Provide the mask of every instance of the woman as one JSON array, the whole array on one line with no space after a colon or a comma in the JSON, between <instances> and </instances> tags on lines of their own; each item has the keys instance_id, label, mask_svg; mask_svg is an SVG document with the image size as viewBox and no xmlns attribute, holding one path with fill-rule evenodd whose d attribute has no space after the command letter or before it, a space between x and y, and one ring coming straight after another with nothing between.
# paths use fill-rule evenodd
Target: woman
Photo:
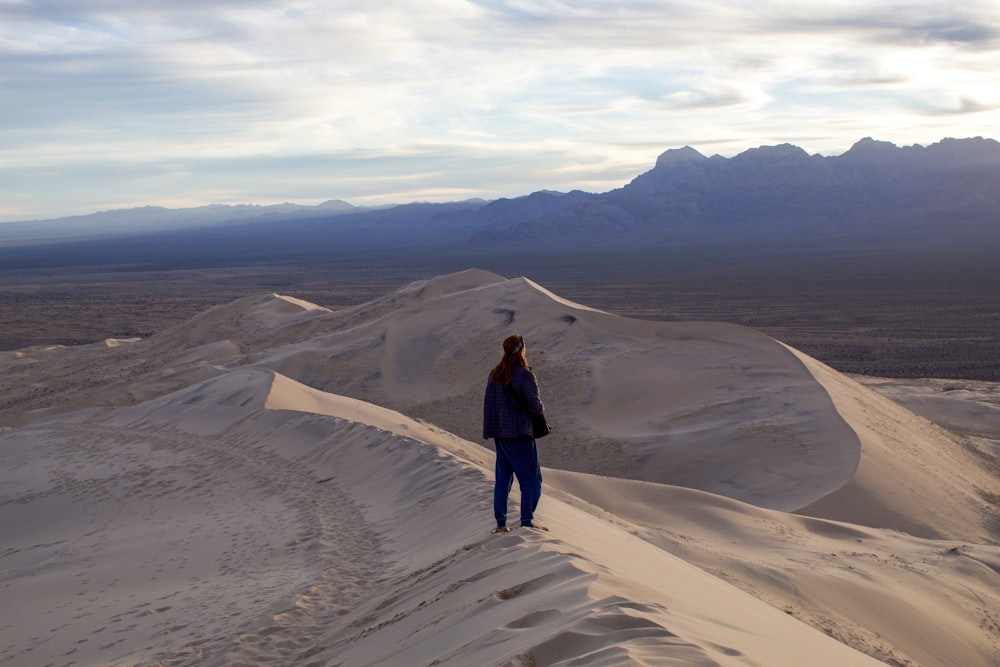
<instances>
[{"instance_id":1,"label":"woman","mask_svg":"<svg viewBox=\"0 0 1000 667\"><path fill-rule=\"evenodd\" d=\"M535 377L525 355L524 337L514 334L502 341L503 357L490 373L484 400L484 439L494 438L496 448L496 479L494 493L495 532L510 532L506 525L508 498L515 475L521 491L521 526L540 528L533 523L533 516L540 497L542 479L533 428L529 414L542 415L544 411Z\"/></svg>"}]
</instances>

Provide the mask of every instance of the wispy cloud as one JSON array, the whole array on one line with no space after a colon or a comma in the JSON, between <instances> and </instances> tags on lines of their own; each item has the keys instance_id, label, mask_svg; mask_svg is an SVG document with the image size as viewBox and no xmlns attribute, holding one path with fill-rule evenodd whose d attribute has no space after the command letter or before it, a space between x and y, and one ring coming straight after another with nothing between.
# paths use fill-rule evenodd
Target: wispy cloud
<instances>
[{"instance_id":1,"label":"wispy cloud","mask_svg":"<svg viewBox=\"0 0 1000 667\"><path fill-rule=\"evenodd\" d=\"M1000 8L993 2L833 3L704 1L429 0L425 2L158 0L142 1L0 0L0 220L80 212L134 202L320 200L336 197L361 202L525 194L537 188L610 190L652 165L659 151L688 143L707 153L733 154L755 145L791 141L812 152L839 153L865 134L902 143L935 141L943 136L998 135L1000 96L994 77L1000 66Z\"/></svg>"}]
</instances>

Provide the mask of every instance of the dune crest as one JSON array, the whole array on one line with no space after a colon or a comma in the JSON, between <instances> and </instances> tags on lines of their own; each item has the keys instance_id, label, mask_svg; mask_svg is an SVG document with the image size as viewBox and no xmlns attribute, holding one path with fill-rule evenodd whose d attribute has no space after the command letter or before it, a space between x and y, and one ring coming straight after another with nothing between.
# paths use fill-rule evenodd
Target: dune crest
<instances>
[{"instance_id":1,"label":"dune crest","mask_svg":"<svg viewBox=\"0 0 1000 667\"><path fill-rule=\"evenodd\" d=\"M299 307L303 310L311 311L314 310L330 312L330 309L314 304L310 302L293 297L284 295L274 294L275 297L281 300Z\"/></svg>"},{"instance_id":2,"label":"dune crest","mask_svg":"<svg viewBox=\"0 0 1000 667\"><path fill-rule=\"evenodd\" d=\"M862 441L861 458L857 473L845 486L800 511L804 514L897 529L921 537L954 539L996 543L1000 536L994 517L998 507L988 499L996 493L997 477L984 463L985 452L976 448L972 442L951 433L815 360L795 351L829 393L838 409Z\"/></svg>"}]
</instances>

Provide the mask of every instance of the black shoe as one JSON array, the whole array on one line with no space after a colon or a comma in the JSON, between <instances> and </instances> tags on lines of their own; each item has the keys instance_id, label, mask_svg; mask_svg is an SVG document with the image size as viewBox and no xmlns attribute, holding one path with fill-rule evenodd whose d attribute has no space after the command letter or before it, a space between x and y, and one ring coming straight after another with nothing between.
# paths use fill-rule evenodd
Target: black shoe
<instances>
[{"instance_id":1,"label":"black shoe","mask_svg":"<svg viewBox=\"0 0 1000 667\"><path fill-rule=\"evenodd\" d=\"M531 528L535 530L543 531L547 532L548 528L537 524L533 522L528 523L522 523L521 526L523 528Z\"/></svg>"}]
</instances>

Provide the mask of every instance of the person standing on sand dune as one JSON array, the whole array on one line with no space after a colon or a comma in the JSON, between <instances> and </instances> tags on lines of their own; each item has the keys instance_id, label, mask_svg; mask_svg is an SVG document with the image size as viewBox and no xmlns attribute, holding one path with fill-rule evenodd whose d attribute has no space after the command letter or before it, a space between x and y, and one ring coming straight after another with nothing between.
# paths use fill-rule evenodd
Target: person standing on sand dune
<instances>
[{"instance_id":1,"label":"person standing on sand dune","mask_svg":"<svg viewBox=\"0 0 1000 667\"><path fill-rule=\"evenodd\" d=\"M510 532L506 525L508 499L515 475L521 491L521 526L540 528L532 521L541 493L542 479L531 415L544 415L544 409L536 379L526 358L524 338L514 333L502 342L503 357L490 373L484 399L483 438L493 438L496 446L496 479L494 493L494 511L496 522L494 533Z\"/></svg>"}]
</instances>

